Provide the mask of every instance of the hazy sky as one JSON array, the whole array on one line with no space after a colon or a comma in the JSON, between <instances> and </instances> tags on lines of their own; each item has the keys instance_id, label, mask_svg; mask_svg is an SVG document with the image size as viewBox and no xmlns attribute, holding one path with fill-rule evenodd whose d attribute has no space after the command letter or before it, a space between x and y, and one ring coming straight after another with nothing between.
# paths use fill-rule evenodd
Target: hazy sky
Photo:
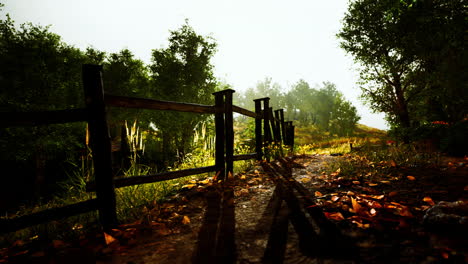
<instances>
[{"instance_id":1,"label":"hazy sky","mask_svg":"<svg viewBox=\"0 0 468 264\"><path fill-rule=\"evenodd\" d=\"M358 74L354 69L352 58L346 55L339 47L339 42L335 36L341 27L340 22L347 7L348 0L291 0L287 1L267 0L173 0L169 1L143 0L1 0L5 5L2 17L8 12L17 23L31 22L45 26L51 25L50 31L60 35L65 42L82 49L91 46L106 52L117 52L126 47L138 57L149 64L152 49L166 47L169 31L178 29L184 22L186 18L197 33L214 37L218 45L218 51L213 60L217 77L232 85L235 90L242 91L255 85L266 77L270 77L286 90L300 79L307 81L312 87L325 81L329 81L336 84L338 89L357 107L362 118L360 123L379 128L388 128L381 114L374 114L358 100L360 92L356 84Z\"/></svg>"}]
</instances>

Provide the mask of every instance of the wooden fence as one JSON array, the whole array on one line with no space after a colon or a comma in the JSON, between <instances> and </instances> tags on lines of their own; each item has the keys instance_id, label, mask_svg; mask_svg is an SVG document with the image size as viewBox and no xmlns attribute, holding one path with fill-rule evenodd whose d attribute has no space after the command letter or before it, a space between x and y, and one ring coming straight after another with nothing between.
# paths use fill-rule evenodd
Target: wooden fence
<instances>
[{"instance_id":1,"label":"wooden fence","mask_svg":"<svg viewBox=\"0 0 468 264\"><path fill-rule=\"evenodd\" d=\"M255 113L232 104L234 90L229 89L213 93L216 105L205 105L109 95L104 95L102 76L102 66L85 64L83 68L83 80L86 108L52 111L17 113L0 113L1 119L0 125L4 127L15 126L31 126L75 122L88 122L90 137L90 146L93 154L95 178L95 183L88 183L87 188L96 192L96 198L66 206L45 210L11 219L0 219L0 233L7 233L38 224L92 211L98 209L101 226L106 230L117 225L115 188L162 181L209 172L216 172L218 179L224 179L228 176L233 174L233 161L252 159L262 160L265 152L272 143L278 143L282 142L293 147L294 137L294 127L291 122L284 122L284 114L282 109L274 111L269 105L269 97L254 100L255 104ZM125 178L114 179L112 170L111 143L106 117L106 110L107 106L160 110L166 110L207 114L214 114L216 139L215 144L215 165L211 166ZM233 112L255 118L255 153L238 155L234 155L234 141Z\"/></svg>"}]
</instances>

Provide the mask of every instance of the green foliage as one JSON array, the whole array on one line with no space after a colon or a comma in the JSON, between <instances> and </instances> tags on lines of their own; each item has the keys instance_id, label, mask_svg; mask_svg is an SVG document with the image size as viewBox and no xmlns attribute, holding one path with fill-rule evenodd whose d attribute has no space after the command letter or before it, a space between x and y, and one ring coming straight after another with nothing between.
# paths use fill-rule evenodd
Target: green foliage
<instances>
[{"instance_id":1,"label":"green foliage","mask_svg":"<svg viewBox=\"0 0 468 264\"><path fill-rule=\"evenodd\" d=\"M216 44L211 38L198 35L191 26L187 22L179 29L175 31L171 31L168 47L153 50L150 68L151 83L150 90L151 96L157 99L204 104L213 104L213 99L212 93L216 91L217 83L212 73L213 67L210 61L216 50ZM204 115L175 112L167 112L155 115L152 120L161 131L163 139L163 153L173 153L175 149L179 156L183 157L190 147L190 143L193 137L195 126L209 117Z\"/></svg>"},{"instance_id":2,"label":"green foliage","mask_svg":"<svg viewBox=\"0 0 468 264\"><path fill-rule=\"evenodd\" d=\"M272 78L267 78L262 82L257 83L256 89L250 88L242 95L237 95L237 100L241 106L253 110L254 106L253 99L268 97L270 98L270 106L276 109L280 108L284 109L285 119L299 121L299 123L306 126L312 124L319 128L322 132L325 131L340 135L348 135L352 134L360 118L357 114L357 110L350 102L345 100L342 93L338 91L333 83L325 82L322 87L315 88L311 88L307 82L300 80L287 92L281 92L281 87L277 84L272 82Z\"/></svg>"},{"instance_id":3,"label":"green foliage","mask_svg":"<svg viewBox=\"0 0 468 264\"><path fill-rule=\"evenodd\" d=\"M341 39L341 47L355 58L360 65L360 83L363 97L375 111L385 112L392 127L405 141L409 141L416 128L421 124L439 120L451 122L457 122L466 117L467 86L468 80L466 76L468 56L464 47L467 14L466 7L461 0L448 1L400 0L385 1L359 0L351 2L343 21L343 27L337 36Z\"/></svg>"}]
</instances>

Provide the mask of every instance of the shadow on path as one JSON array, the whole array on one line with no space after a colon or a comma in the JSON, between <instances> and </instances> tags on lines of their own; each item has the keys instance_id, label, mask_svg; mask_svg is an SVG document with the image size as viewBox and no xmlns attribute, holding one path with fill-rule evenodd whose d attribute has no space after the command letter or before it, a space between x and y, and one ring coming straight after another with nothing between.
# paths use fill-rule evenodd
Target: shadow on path
<instances>
[{"instance_id":1,"label":"shadow on path","mask_svg":"<svg viewBox=\"0 0 468 264\"><path fill-rule=\"evenodd\" d=\"M207 211L206 211L202 226L199 232L197 245L192 259L192 263L235 263L236 259L235 232L234 191L231 184L226 184L222 190L211 190L206 194L207 204Z\"/></svg>"},{"instance_id":2,"label":"shadow on path","mask_svg":"<svg viewBox=\"0 0 468 264\"><path fill-rule=\"evenodd\" d=\"M262 166L264 170L275 183L275 189L265 209L257 223L255 231L261 233L268 233L261 263L280 263L287 262L286 254L288 242L289 222L293 227L299 241L297 250L299 254L310 259L317 259L344 260L354 262L357 258L356 248L352 243L349 238L341 234L340 230L331 222L325 216L319 207L313 206L312 193L292 178L292 167L302 166L289 159L281 159L276 163L263 163ZM227 183L222 190L213 190L207 193L207 210L205 214L203 224L199 232L197 246L192 257L192 263L236 263L237 257L235 239L235 214L233 185Z\"/></svg>"}]
</instances>

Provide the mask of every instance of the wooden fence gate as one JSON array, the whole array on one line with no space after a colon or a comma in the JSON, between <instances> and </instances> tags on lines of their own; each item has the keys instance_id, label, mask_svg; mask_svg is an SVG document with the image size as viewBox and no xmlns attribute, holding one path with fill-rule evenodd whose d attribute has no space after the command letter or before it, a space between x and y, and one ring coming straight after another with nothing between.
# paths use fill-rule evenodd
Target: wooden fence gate
<instances>
[{"instance_id":1,"label":"wooden fence gate","mask_svg":"<svg viewBox=\"0 0 468 264\"><path fill-rule=\"evenodd\" d=\"M233 96L234 90L228 89L214 93L215 105L208 105L119 96L104 94L104 90L102 78L102 66L85 64L82 69L86 108L36 112L20 112L0 113L2 127L21 126L32 126L76 122L88 122L90 137L90 144L94 162L95 182L87 183L87 190L96 192L96 198L56 208L46 210L10 219L0 219L0 233L7 233L38 224L92 211L98 209L101 226L107 230L117 225L115 188L169 180L187 176L210 172L216 172L218 179L224 179L228 176L233 174L233 162L241 160L270 158L264 154L272 143L288 145L293 149L294 139L294 127L291 121L285 123L283 109L273 111L269 104L269 97L255 99L255 112L233 105ZM114 179L112 170L111 141L106 116L106 107L118 107L176 111L206 114L214 114L216 139L215 144L215 165L134 177ZM233 113L238 113L255 119L255 153L239 155L234 155L234 142Z\"/></svg>"}]
</instances>

